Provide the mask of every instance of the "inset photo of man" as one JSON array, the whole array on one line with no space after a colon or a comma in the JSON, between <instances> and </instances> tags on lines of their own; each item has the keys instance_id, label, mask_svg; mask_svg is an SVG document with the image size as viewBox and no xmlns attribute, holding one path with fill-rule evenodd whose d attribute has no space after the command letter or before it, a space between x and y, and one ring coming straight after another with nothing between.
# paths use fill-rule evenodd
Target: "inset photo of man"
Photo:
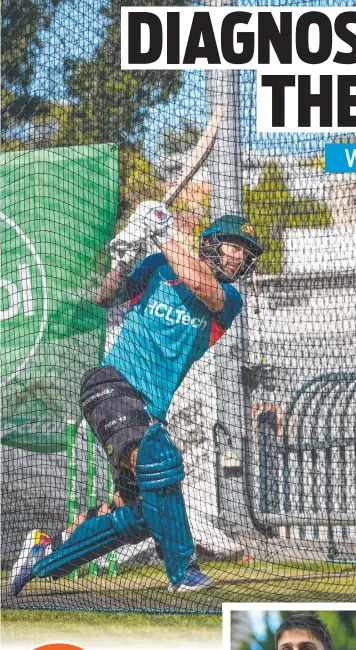
<instances>
[{"instance_id":1,"label":"inset photo of man","mask_svg":"<svg viewBox=\"0 0 356 650\"><path fill-rule=\"evenodd\" d=\"M323 603L322 609L308 605L309 611L305 608L298 610L289 609L290 605L283 606L279 604L267 609L266 605L238 604L224 604L224 650L353 650L356 646L356 607L348 609L348 605L342 605L343 610L332 609Z\"/></svg>"}]
</instances>

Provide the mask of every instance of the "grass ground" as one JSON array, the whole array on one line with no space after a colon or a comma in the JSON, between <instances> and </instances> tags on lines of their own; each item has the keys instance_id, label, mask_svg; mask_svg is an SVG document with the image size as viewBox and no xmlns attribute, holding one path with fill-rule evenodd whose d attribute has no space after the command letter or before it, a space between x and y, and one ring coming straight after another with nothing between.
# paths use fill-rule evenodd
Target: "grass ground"
<instances>
[{"instance_id":1,"label":"grass ground","mask_svg":"<svg viewBox=\"0 0 356 650\"><path fill-rule=\"evenodd\" d=\"M198 645L217 648L221 645L221 615L180 615L119 613L75 612L10 611L4 610L2 614L2 644L18 646L30 641L33 646L51 640L61 640L90 646L94 641L96 645L108 647L112 646L129 648L144 644L148 646L159 646L163 642L166 647Z\"/></svg>"},{"instance_id":2,"label":"grass ground","mask_svg":"<svg viewBox=\"0 0 356 650\"><path fill-rule=\"evenodd\" d=\"M83 571L76 582L68 578L53 582L37 580L30 583L18 599L4 597L3 606L17 609L4 609L2 617L2 639L6 647L20 644L31 638L32 646L50 640L72 641L90 648L117 646L118 639L125 639L125 645L119 647L161 647L163 638L167 647L189 647L219 648L221 644L221 614L188 614L183 611L209 611L218 610L223 602L354 602L356 590L355 566L350 564L338 565L305 562L301 565L290 563L268 563L256 562L250 566L224 563L204 564L202 568L214 579L215 586L204 592L178 595L167 593L167 577L160 567L144 567L138 570L124 569L117 578L109 578L106 572L92 579ZM117 608L183 610L181 614L155 614L112 612L95 612L85 611L92 607ZM67 608L75 611L44 611L48 606L56 608ZM8 576L3 572L3 585Z\"/></svg>"},{"instance_id":3,"label":"grass ground","mask_svg":"<svg viewBox=\"0 0 356 650\"><path fill-rule=\"evenodd\" d=\"M94 600L110 599L110 607L118 609L133 606L137 609L163 609L170 610L181 609L204 610L210 613L220 607L222 602L230 601L243 602L283 601L290 602L301 600L340 601L353 601L356 590L356 566L351 564L335 564L303 562L302 566L291 563L271 563L255 562L251 565L221 562L212 564L203 564L202 569L214 580L214 587L199 595L195 592L182 595L167 594L168 579L162 567L144 567L134 570L125 568L116 578L108 577L107 572L102 572L95 578L91 578L83 571L76 582L67 577L55 582L36 580L30 583L23 592L24 598L23 604L19 600L12 600L10 606L35 606L37 594L41 595L42 603L59 594L66 607L64 597L67 591L70 595L68 606L72 608L76 592L84 606L79 604L79 609L89 609L90 594ZM194 603L199 601L201 606L197 609ZM3 574L3 585L7 578Z\"/></svg>"}]
</instances>

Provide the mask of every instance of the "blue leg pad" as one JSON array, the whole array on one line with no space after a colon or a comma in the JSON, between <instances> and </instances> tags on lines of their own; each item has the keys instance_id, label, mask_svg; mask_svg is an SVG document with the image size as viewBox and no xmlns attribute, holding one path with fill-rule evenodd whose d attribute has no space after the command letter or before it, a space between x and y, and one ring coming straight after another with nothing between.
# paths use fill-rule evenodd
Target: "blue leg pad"
<instances>
[{"instance_id":1,"label":"blue leg pad","mask_svg":"<svg viewBox=\"0 0 356 650\"><path fill-rule=\"evenodd\" d=\"M111 513L92 518L79 525L66 541L56 550L36 564L33 569L36 576L41 577L51 576L57 578L67 575L75 569L127 543L136 544L150 536L150 535L137 505L118 508Z\"/></svg>"},{"instance_id":2,"label":"blue leg pad","mask_svg":"<svg viewBox=\"0 0 356 650\"><path fill-rule=\"evenodd\" d=\"M144 520L152 535L160 545L168 577L173 584L181 582L185 575L189 565L189 560L195 549L186 512L181 486L181 482L184 477L183 459L181 454L171 440L167 431L160 422L150 427L144 436L139 448L136 464L136 473L142 498L142 512Z\"/></svg>"}]
</instances>

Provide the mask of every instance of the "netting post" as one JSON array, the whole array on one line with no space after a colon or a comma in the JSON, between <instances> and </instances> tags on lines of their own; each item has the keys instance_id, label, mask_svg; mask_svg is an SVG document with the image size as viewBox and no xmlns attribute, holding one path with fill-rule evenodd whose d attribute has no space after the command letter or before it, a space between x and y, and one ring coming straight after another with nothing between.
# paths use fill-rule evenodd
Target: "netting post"
<instances>
[{"instance_id":1,"label":"netting post","mask_svg":"<svg viewBox=\"0 0 356 650\"><path fill-rule=\"evenodd\" d=\"M251 420L246 403L247 396L243 388L243 369L248 363L248 327L246 307L246 287L242 284L238 288L244 301L245 307L231 329L215 347L215 370L217 409L217 419L224 425L220 430L226 432L218 442L217 449L217 465L221 468L217 477L219 497L219 518L227 533L234 535L251 535L252 526L244 496L242 471L248 472L250 468L242 467L242 442L244 437L251 435ZM243 178L239 114L239 72L232 70L215 70L207 72L207 104L209 113L217 103L224 105L224 111L213 150L208 159L210 178L210 207L212 220L225 214L244 215L243 194ZM206 6L231 6L231 0L205 0Z\"/></svg>"},{"instance_id":2,"label":"netting post","mask_svg":"<svg viewBox=\"0 0 356 650\"><path fill-rule=\"evenodd\" d=\"M97 506L97 500L96 477L97 471L96 462L97 458L96 449L96 438L88 425L87 430L87 508L93 508ZM98 563L95 560L89 563L89 576L94 577L98 575L99 567Z\"/></svg>"},{"instance_id":3,"label":"netting post","mask_svg":"<svg viewBox=\"0 0 356 650\"><path fill-rule=\"evenodd\" d=\"M68 528L72 525L78 513L77 479L76 448L77 425L75 421L68 421L66 427L67 451L67 482L68 504ZM78 580L79 570L76 568L70 575L71 580Z\"/></svg>"},{"instance_id":4,"label":"netting post","mask_svg":"<svg viewBox=\"0 0 356 650\"><path fill-rule=\"evenodd\" d=\"M108 552L108 577L116 577L119 572L119 568L117 560L115 551ZM108 501L112 502L114 495L115 489L109 462L107 462L106 470L107 474L107 489Z\"/></svg>"}]
</instances>

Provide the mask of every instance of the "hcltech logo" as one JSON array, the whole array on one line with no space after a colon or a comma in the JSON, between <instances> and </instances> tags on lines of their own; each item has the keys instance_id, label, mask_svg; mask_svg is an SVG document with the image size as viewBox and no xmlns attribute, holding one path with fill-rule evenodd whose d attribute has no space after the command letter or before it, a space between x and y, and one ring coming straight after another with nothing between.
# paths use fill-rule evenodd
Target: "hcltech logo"
<instances>
[{"instance_id":1,"label":"hcltech logo","mask_svg":"<svg viewBox=\"0 0 356 650\"><path fill-rule=\"evenodd\" d=\"M17 225L14 220L0 212L1 237L2 245L2 258L0 283L1 295L0 309L1 349L2 362L1 367L1 386L5 385L23 369L36 352L41 340L47 321L48 306L47 283L44 268L40 258L29 238Z\"/></svg>"},{"instance_id":2,"label":"hcltech logo","mask_svg":"<svg viewBox=\"0 0 356 650\"><path fill-rule=\"evenodd\" d=\"M356 173L356 144L338 143L330 143L325 145L325 173Z\"/></svg>"},{"instance_id":3,"label":"hcltech logo","mask_svg":"<svg viewBox=\"0 0 356 650\"><path fill-rule=\"evenodd\" d=\"M205 330L207 325L207 320L204 318L191 317L185 309L177 309L164 303L160 303L156 300L152 300L145 308L145 312L154 315L159 318L163 318L167 322L174 324L182 323L184 325Z\"/></svg>"}]
</instances>

